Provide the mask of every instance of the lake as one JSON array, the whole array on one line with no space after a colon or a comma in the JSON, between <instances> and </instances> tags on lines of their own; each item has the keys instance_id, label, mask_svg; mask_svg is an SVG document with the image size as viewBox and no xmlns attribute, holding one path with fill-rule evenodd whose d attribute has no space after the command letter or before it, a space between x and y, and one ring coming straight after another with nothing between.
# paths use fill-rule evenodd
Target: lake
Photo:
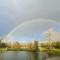
<instances>
[{"instance_id":1,"label":"lake","mask_svg":"<svg viewBox=\"0 0 60 60\"><path fill-rule=\"evenodd\" d=\"M44 53L38 52L33 52L21 51L6 51L4 52L0 51L0 60L42 60L43 54L44 56Z\"/></svg>"}]
</instances>

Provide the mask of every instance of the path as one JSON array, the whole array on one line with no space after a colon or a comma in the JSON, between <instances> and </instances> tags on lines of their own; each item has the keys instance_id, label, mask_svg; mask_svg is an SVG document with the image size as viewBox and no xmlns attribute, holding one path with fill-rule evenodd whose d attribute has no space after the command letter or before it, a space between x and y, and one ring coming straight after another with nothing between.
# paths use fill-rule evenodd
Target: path
<instances>
[{"instance_id":1,"label":"path","mask_svg":"<svg viewBox=\"0 0 60 60\"><path fill-rule=\"evenodd\" d=\"M60 57L52 57L47 59L45 60L60 60Z\"/></svg>"}]
</instances>

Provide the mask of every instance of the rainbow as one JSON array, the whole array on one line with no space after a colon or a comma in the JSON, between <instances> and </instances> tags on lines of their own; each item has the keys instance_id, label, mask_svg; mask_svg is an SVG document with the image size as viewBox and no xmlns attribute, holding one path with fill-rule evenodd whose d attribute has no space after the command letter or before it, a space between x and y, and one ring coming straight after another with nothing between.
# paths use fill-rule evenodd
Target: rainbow
<instances>
[{"instance_id":1,"label":"rainbow","mask_svg":"<svg viewBox=\"0 0 60 60\"><path fill-rule=\"evenodd\" d=\"M19 25L6 35L8 36L6 37L10 37L11 35L12 34L18 29L27 24L27 25L34 22L47 22L45 21L56 23L60 24L59 22L53 20L47 19L33 19L26 22L23 22L23 23Z\"/></svg>"}]
</instances>

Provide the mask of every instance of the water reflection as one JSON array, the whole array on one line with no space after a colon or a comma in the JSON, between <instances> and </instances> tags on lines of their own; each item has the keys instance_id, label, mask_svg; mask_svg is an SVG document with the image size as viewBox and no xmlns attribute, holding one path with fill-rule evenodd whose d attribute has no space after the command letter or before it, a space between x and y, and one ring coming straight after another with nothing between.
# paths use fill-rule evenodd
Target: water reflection
<instances>
[{"instance_id":1,"label":"water reflection","mask_svg":"<svg viewBox=\"0 0 60 60\"><path fill-rule=\"evenodd\" d=\"M34 60L38 60L38 52L34 52L33 55L34 53Z\"/></svg>"},{"instance_id":2,"label":"water reflection","mask_svg":"<svg viewBox=\"0 0 60 60\"><path fill-rule=\"evenodd\" d=\"M10 51L4 52L0 51L0 60L41 60L41 56L40 52L33 52L21 51Z\"/></svg>"},{"instance_id":3,"label":"water reflection","mask_svg":"<svg viewBox=\"0 0 60 60\"><path fill-rule=\"evenodd\" d=\"M4 60L4 55L5 51L0 51L0 60Z\"/></svg>"}]
</instances>

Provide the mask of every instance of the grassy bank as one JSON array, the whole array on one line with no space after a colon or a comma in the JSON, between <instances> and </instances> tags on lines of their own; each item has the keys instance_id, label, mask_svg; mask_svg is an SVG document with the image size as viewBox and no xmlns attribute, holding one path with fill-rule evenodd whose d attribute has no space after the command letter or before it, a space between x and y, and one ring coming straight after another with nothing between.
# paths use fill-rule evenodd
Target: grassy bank
<instances>
[{"instance_id":1,"label":"grassy bank","mask_svg":"<svg viewBox=\"0 0 60 60\"><path fill-rule=\"evenodd\" d=\"M29 51L34 52L34 50L30 49L23 49L19 48L21 49L17 48L8 48L7 51Z\"/></svg>"},{"instance_id":2,"label":"grassy bank","mask_svg":"<svg viewBox=\"0 0 60 60\"><path fill-rule=\"evenodd\" d=\"M31 49L27 49L15 48L0 48L0 51L29 51L33 52L35 51Z\"/></svg>"},{"instance_id":3,"label":"grassy bank","mask_svg":"<svg viewBox=\"0 0 60 60\"><path fill-rule=\"evenodd\" d=\"M53 49L52 55L55 56L59 56L60 58L60 49Z\"/></svg>"},{"instance_id":4,"label":"grassy bank","mask_svg":"<svg viewBox=\"0 0 60 60\"><path fill-rule=\"evenodd\" d=\"M51 48L51 55L54 56L59 56L60 58L60 49L57 49L53 48L52 50ZM40 47L39 50L42 52L48 52L48 49Z\"/></svg>"},{"instance_id":5,"label":"grassy bank","mask_svg":"<svg viewBox=\"0 0 60 60\"><path fill-rule=\"evenodd\" d=\"M0 48L0 51L7 51L7 48Z\"/></svg>"}]
</instances>

